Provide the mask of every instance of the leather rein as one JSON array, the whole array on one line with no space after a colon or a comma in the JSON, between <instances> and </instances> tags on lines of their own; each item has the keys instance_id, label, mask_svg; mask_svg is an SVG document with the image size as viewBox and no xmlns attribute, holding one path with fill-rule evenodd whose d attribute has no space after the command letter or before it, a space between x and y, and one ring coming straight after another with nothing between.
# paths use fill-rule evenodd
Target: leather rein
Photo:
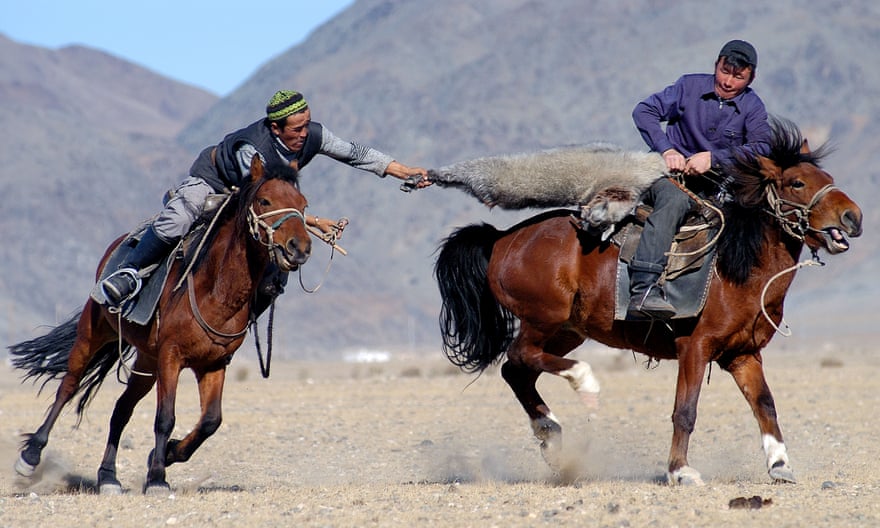
<instances>
[{"instance_id":1,"label":"leather rein","mask_svg":"<svg viewBox=\"0 0 880 528\"><path fill-rule=\"evenodd\" d=\"M251 206L248 212L248 218L249 230L254 239L267 248L271 263L277 263L277 257L274 248L282 246L274 241L274 232L285 222L293 218L297 218L305 224L305 216L303 212L294 208L286 208L274 210L258 215ZM207 332L222 338L234 339L243 336L255 321L254 314L250 314L248 322L242 330L232 333L225 333L215 329L205 321L199 309L195 295L191 271L188 271L186 278L189 302L195 317L200 326ZM279 215L284 215L270 225L264 220ZM262 232L266 232L266 240L263 239Z\"/></svg>"}]
</instances>

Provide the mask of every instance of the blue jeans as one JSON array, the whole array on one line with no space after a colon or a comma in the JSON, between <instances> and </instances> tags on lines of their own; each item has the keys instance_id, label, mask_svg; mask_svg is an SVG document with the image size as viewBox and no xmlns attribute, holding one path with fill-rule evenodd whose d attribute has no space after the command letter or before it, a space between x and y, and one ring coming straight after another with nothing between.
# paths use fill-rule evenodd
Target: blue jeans
<instances>
[{"instance_id":1,"label":"blue jeans","mask_svg":"<svg viewBox=\"0 0 880 528\"><path fill-rule=\"evenodd\" d=\"M631 270L662 274L667 262L667 257L666 253L670 250L674 236L684 221L686 215L695 204L694 200L667 178L661 178L652 184L643 196L643 201L647 204L653 206L653 211L646 220L639 244L630 265Z\"/></svg>"}]
</instances>

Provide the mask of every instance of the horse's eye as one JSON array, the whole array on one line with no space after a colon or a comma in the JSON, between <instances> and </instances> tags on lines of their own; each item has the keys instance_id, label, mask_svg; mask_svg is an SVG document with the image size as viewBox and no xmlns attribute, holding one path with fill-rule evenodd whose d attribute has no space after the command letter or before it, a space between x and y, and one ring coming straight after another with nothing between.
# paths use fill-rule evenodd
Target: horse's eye
<instances>
[{"instance_id":1,"label":"horse's eye","mask_svg":"<svg viewBox=\"0 0 880 528\"><path fill-rule=\"evenodd\" d=\"M268 199L262 198L260 199L259 200L259 204L262 206L267 206L271 205L271 203Z\"/></svg>"},{"instance_id":2,"label":"horse's eye","mask_svg":"<svg viewBox=\"0 0 880 528\"><path fill-rule=\"evenodd\" d=\"M795 189L800 189L805 187L805 183L799 180L796 180L792 182L791 187Z\"/></svg>"}]
</instances>

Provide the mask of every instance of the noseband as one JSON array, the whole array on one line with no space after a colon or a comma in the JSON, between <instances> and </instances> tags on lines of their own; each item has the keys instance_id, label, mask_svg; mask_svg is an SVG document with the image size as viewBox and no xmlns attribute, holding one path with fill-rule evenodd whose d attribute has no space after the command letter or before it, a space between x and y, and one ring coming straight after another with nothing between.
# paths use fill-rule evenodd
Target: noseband
<instances>
[{"instance_id":1,"label":"noseband","mask_svg":"<svg viewBox=\"0 0 880 528\"><path fill-rule=\"evenodd\" d=\"M306 226L305 216L303 212L295 208L284 208L271 211L258 215L251 204L248 213L248 220L250 232L254 239L269 249L270 259L274 262L276 257L272 249L282 246L274 241L274 233L283 223L292 218L299 218ZM271 224L268 223L264 220L279 215L283 215ZM266 232L266 240L264 240L260 230Z\"/></svg>"},{"instance_id":2,"label":"noseband","mask_svg":"<svg viewBox=\"0 0 880 528\"><path fill-rule=\"evenodd\" d=\"M828 184L818 190L806 205L786 200L780 198L774 185L767 186L766 197L771 210L767 212L779 221L782 228L785 232L800 241L804 241L807 231L819 231L809 226L809 218L811 211L826 194L838 189L834 184Z\"/></svg>"}]
</instances>

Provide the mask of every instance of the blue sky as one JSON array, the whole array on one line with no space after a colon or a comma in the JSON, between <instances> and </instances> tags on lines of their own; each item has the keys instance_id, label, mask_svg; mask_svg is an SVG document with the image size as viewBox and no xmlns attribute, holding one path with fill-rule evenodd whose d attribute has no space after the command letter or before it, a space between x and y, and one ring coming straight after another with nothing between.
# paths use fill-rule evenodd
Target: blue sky
<instances>
[{"instance_id":1,"label":"blue sky","mask_svg":"<svg viewBox=\"0 0 880 528\"><path fill-rule=\"evenodd\" d=\"M227 95L265 63L300 42L313 30L352 4L354 0L297 0L284 2L260 0L229 1L155 0L136 2L124 0L0 0L0 33L17 42L54 49L73 44L79 44L105 51L171 78L206 89L220 96Z\"/></svg>"}]
</instances>

